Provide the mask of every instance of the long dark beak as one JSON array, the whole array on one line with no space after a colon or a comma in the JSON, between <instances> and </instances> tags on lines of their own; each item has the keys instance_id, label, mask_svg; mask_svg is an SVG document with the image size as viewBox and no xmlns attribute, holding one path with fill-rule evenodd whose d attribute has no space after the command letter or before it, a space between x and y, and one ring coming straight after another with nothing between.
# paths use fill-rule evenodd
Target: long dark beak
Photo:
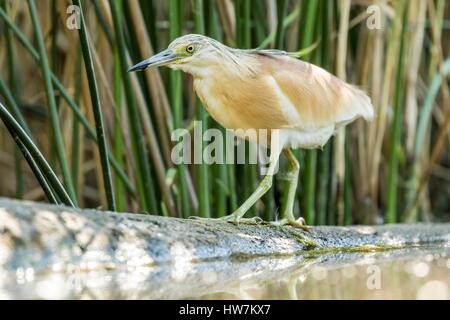
<instances>
[{"instance_id":1,"label":"long dark beak","mask_svg":"<svg viewBox=\"0 0 450 320\"><path fill-rule=\"evenodd\" d=\"M175 60L177 56L172 49L167 49L133 66L129 69L128 68L128 72L143 70L149 67L153 67L152 68L166 65L171 62Z\"/></svg>"}]
</instances>

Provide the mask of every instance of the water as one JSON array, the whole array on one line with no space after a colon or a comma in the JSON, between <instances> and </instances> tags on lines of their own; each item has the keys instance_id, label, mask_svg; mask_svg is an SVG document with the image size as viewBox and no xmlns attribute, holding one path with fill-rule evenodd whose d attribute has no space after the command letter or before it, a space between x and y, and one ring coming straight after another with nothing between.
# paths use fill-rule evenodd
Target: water
<instances>
[{"instance_id":1,"label":"water","mask_svg":"<svg viewBox=\"0 0 450 320\"><path fill-rule=\"evenodd\" d=\"M450 245L439 245L438 246L414 247L384 251L313 254L276 258L267 258L222 260L200 263L193 263L181 260L170 265L119 270L104 270L88 272L82 272L74 268L65 272L54 271L42 274L35 274L32 269L20 269L15 273L0 272L0 299L7 299L450 299Z\"/></svg>"}]
</instances>

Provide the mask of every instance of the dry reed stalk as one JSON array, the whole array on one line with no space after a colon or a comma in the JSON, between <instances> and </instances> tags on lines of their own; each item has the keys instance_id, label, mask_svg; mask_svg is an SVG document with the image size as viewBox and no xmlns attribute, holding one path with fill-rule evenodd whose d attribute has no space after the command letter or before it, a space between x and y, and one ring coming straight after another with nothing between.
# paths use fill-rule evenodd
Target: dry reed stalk
<instances>
[{"instance_id":1,"label":"dry reed stalk","mask_svg":"<svg viewBox=\"0 0 450 320\"><path fill-rule=\"evenodd\" d=\"M152 162L155 168L155 173L163 196L163 200L170 215L172 216L176 216L176 211L174 202L169 188L166 183L165 176L166 169L160 152L159 151L158 144L153 125L146 107L145 99L135 73L130 75L131 81L135 89L136 102L142 117L143 128L146 136Z\"/></svg>"},{"instance_id":2,"label":"dry reed stalk","mask_svg":"<svg viewBox=\"0 0 450 320\"><path fill-rule=\"evenodd\" d=\"M275 0L266 0L267 13L268 29L268 33L271 34L271 33L276 32L278 22L277 15L277 1ZM273 42L271 46L273 49Z\"/></svg>"},{"instance_id":3,"label":"dry reed stalk","mask_svg":"<svg viewBox=\"0 0 450 320\"><path fill-rule=\"evenodd\" d=\"M386 34L385 28L374 30L373 57L371 84L371 97L373 105L375 109L375 115L378 115L381 102L382 81L383 75L383 64L384 42L383 40ZM366 153L367 157L366 161L368 165L369 179L368 179L371 204L371 208L370 223L375 223L377 208L377 199L376 195L373 191L373 184L377 177L370 176L379 172L371 169L373 165L374 154L372 153L375 147L376 141L377 119L368 124L368 150L372 151ZM381 5L384 0L375 0L374 5ZM387 23L387 21L382 21L383 25Z\"/></svg>"},{"instance_id":4,"label":"dry reed stalk","mask_svg":"<svg viewBox=\"0 0 450 320\"><path fill-rule=\"evenodd\" d=\"M414 207L417 203L421 193L424 188L431 171L433 165L439 157L444 145L445 136L447 132L450 121L450 91L448 86L446 85L447 81L447 75L443 73L443 51L441 41L441 30L438 25L438 21L443 21L437 17L438 12L436 10L433 1L429 0L428 3L428 12L430 16L432 35L434 46L433 53L438 64L437 71L441 78L442 85L440 86L443 102L444 117L441 124L439 126L437 136L433 146L430 158L427 165L421 174L418 187L412 207Z\"/></svg>"},{"instance_id":5,"label":"dry reed stalk","mask_svg":"<svg viewBox=\"0 0 450 320\"><path fill-rule=\"evenodd\" d=\"M221 20L223 30L225 37L225 42L230 45L234 45L236 42L236 21L234 3L230 0L217 0L216 2L220 20Z\"/></svg>"},{"instance_id":6,"label":"dry reed stalk","mask_svg":"<svg viewBox=\"0 0 450 320\"><path fill-rule=\"evenodd\" d=\"M335 164L334 162L336 178L335 182L336 184L336 194L337 218L338 224L343 224L344 214L344 195L343 197L344 189L345 167L345 134L346 136L345 128L338 129L335 138L334 150L335 156ZM347 48L347 43L349 20L351 1L349 0L344 0L339 3L340 13L337 56L336 71L338 77L345 81L346 81L346 72L345 68L346 64Z\"/></svg>"},{"instance_id":7,"label":"dry reed stalk","mask_svg":"<svg viewBox=\"0 0 450 320\"><path fill-rule=\"evenodd\" d=\"M75 94L75 74L80 70L76 70L78 55L78 34L75 32L67 32L66 34L68 46L65 55L65 64L62 66L63 70L61 81L63 85L72 96ZM74 165L71 163L72 157L72 134L73 136L72 126L74 117L73 114L69 108L63 107L66 103L63 99L59 99L59 112L61 121L63 124L62 128L64 140L66 148L66 152L71 169ZM75 189L78 190L76 181L74 181Z\"/></svg>"},{"instance_id":8,"label":"dry reed stalk","mask_svg":"<svg viewBox=\"0 0 450 320\"><path fill-rule=\"evenodd\" d=\"M408 16L409 20L409 25L411 29L408 54L407 59L408 70L406 78L406 100L404 122L405 120L406 138L406 142L405 144L407 153L410 157L413 151L414 143L414 139L416 132L418 111L417 90L417 81L419 74L419 69L420 65L425 28L426 12L426 1L413 1L410 7L410 11Z\"/></svg>"},{"instance_id":9,"label":"dry reed stalk","mask_svg":"<svg viewBox=\"0 0 450 320\"><path fill-rule=\"evenodd\" d=\"M356 204L355 210L357 222L362 223L367 223L370 216L370 208L369 204L366 200L370 197L370 183L367 178L368 166L369 165L367 156L368 150L369 128L370 124L365 121L358 120L354 128L350 128L351 138L352 141L356 140L357 151L355 154L356 159L350 163L358 163L357 168L352 169L354 185L359 186L354 189ZM362 71L356 75L356 83L365 90L368 91L370 78L374 56L373 45L375 34L374 36L373 31L365 28L360 32L357 52L361 52L357 57L357 69Z\"/></svg>"},{"instance_id":10,"label":"dry reed stalk","mask_svg":"<svg viewBox=\"0 0 450 320\"><path fill-rule=\"evenodd\" d=\"M380 96L379 104L376 108L376 114L370 134L372 143L371 148L373 155L370 170L371 189L372 207L372 221L375 221L378 208L377 202L379 186L380 168L382 149L382 145L387 125L388 106L391 94L391 85L397 65L396 65L400 42L402 18L401 14L405 4L404 0L397 1L396 14L394 18L393 25L389 39L385 64L383 81Z\"/></svg>"},{"instance_id":11,"label":"dry reed stalk","mask_svg":"<svg viewBox=\"0 0 450 320\"><path fill-rule=\"evenodd\" d=\"M160 144L165 163L169 167L173 166L170 156L170 150L171 142L169 136L170 128L168 125L173 122L172 115L168 99L160 73L161 72L157 69L144 73L147 80L147 89L150 93L150 97L152 100L152 104L155 115L160 138L162 140ZM143 58L149 57L155 54L149 37L139 5L138 1L130 1L129 4L130 13L133 18L132 21L136 33L136 37L141 40L138 43L140 54Z\"/></svg>"}]
</instances>

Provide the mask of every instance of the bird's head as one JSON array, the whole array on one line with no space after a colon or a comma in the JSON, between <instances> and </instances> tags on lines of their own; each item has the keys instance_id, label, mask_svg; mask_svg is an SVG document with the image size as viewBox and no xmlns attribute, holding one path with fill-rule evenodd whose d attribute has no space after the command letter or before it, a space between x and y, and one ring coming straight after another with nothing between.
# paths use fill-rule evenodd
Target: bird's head
<instances>
[{"instance_id":1,"label":"bird's head","mask_svg":"<svg viewBox=\"0 0 450 320\"><path fill-rule=\"evenodd\" d=\"M174 69L179 69L190 74L199 76L207 71L208 67L220 64L224 57L228 54L231 49L223 45L219 42L215 40L205 36L194 34L189 34L176 39L169 45L167 49L131 67L127 72L142 70L149 68L164 66Z\"/></svg>"}]
</instances>

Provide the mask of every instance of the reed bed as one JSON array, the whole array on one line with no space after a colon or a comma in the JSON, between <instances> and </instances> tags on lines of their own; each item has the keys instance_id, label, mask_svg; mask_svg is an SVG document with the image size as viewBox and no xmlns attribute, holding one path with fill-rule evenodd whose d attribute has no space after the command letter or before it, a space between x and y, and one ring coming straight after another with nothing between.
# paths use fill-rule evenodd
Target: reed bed
<instances>
[{"instance_id":1,"label":"reed bed","mask_svg":"<svg viewBox=\"0 0 450 320\"><path fill-rule=\"evenodd\" d=\"M450 101L449 84L450 62L450 3L444 0L343 0L168 0L114 0L70 1L0 0L0 196L78 206L181 217L196 215L204 217L220 217L232 212L253 190L260 181L258 166L253 164L174 164L171 159L172 148L177 142L170 138L176 128L193 129L194 120L201 121L202 129L215 128L224 131L207 113L193 91L191 78L176 71L161 69L133 74L127 73L128 67L165 48L174 38L187 33L205 34L233 47L248 48L273 48L298 52L301 59L311 62L368 91L375 107L376 118L370 123L359 120L336 134L322 150L295 152L301 163L301 180L296 201L296 214L304 216L308 224L347 224L416 221L444 221L450 219ZM270 220L277 219L285 194L285 181L281 174L275 177L274 188L248 213ZM203 140L199 148L208 147Z\"/></svg>"}]
</instances>

